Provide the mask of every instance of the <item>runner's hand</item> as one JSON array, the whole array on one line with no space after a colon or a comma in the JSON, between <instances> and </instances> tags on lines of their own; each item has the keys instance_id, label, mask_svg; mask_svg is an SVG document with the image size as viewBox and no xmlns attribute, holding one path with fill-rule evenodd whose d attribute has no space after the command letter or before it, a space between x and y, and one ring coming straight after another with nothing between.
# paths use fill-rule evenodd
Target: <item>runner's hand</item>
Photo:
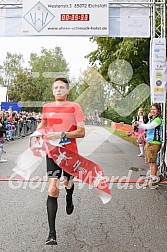
<instances>
[{"instance_id":1,"label":"runner's hand","mask_svg":"<svg viewBox=\"0 0 167 252\"><path fill-rule=\"evenodd\" d=\"M61 137L61 132L51 132L47 134L44 136L48 139L60 139Z\"/></svg>"}]
</instances>

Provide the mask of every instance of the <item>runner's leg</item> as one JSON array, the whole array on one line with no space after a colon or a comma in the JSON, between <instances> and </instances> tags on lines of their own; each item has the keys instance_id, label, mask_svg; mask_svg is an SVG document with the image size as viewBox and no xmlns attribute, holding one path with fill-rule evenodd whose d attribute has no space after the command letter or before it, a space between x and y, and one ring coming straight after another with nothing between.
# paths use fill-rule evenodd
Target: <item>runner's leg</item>
<instances>
[{"instance_id":1,"label":"runner's leg","mask_svg":"<svg viewBox=\"0 0 167 252\"><path fill-rule=\"evenodd\" d=\"M53 159L47 157L46 159L47 163L47 170L49 185L48 191L47 206L48 219L49 229L49 235L47 241L46 239L46 244L49 245L55 245L57 244L56 239L56 230L55 226L56 215L58 207L58 204L57 199L59 195L59 181L61 174L62 170L61 169L53 160Z\"/></svg>"},{"instance_id":2,"label":"runner's leg","mask_svg":"<svg viewBox=\"0 0 167 252\"><path fill-rule=\"evenodd\" d=\"M72 197L74 189L73 176L72 176L69 174L65 172L63 173L64 177L64 183L67 195L66 193L66 212L68 215L72 214L73 210L74 210L74 206Z\"/></svg>"}]
</instances>

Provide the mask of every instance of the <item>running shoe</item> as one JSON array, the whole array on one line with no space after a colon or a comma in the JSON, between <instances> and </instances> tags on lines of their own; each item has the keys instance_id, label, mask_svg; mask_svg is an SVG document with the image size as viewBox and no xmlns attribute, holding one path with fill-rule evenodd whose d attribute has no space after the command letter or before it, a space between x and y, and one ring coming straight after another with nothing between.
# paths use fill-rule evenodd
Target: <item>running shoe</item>
<instances>
[{"instance_id":1,"label":"running shoe","mask_svg":"<svg viewBox=\"0 0 167 252\"><path fill-rule=\"evenodd\" d=\"M48 245L57 245L56 236L56 234L54 233L49 233L48 239L46 240L45 244Z\"/></svg>"},{"instance_id":2,"label":"running shoe","mask_svg":"<svg viewBox=\"0 0 167 252\"><path fill-rule=\"evenodd\" d=\"M4 159L0 159L0 163L3 163L8 161Z\"/></svg>"}]
</instances>

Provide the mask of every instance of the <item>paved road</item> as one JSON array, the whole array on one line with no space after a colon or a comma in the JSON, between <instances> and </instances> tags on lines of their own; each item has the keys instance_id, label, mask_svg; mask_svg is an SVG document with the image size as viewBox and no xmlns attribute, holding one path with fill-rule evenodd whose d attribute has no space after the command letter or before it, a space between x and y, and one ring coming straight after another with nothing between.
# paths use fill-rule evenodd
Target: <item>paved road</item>
<instances>
[{"instance_id":1,"label":"paved road","mask_svg":"<svg viewBox=\"0 0 167 252\"><path fill-rule=\"evenodd\" d=\"M95 197L86 184L81 190L81 183L75 182L75 190L74 194L75 212L70 216L66 215L65 210L65 191L60 189L59 205L57 217L57 246L46 246L45 243L48 233L46 206L46 202L48 182L0 181L0 200L1 204L0 219L0 251L11 252L15 251L20 252L24 251L33 252L48 252L52 251L63 252L122 252L166 252L167 242L166 236L167 232L166 222L167 220L167 210L166 187L161 185L161 188L152 190L148 188L144 189L137 189L135 184L110 184L112 195L112 200L107 204L103 205L100 199ZM130 174L130 178L137 178L142 174L144 174L147 167L143 159L137 157L138 151L138 147L131 144L113 135L105 134L104 129L93 127L87 127L87 141L87 149L85 152L91 160L100 164L103 168L105 175L110 176L117 176L121 177ZM0 178L10 176L17 156L27 148L28 140L26 138L5 144L8 162L5 164L0 164ZM92 144L91 134L94 133L100 146L91 153L88 145ZM32 175L41 177L45 175L45 163L44 161ZM102 134L106 137L105 141L101 138ZM101 135L98 139L97 130Z\"/></svg>"}]
</instances>

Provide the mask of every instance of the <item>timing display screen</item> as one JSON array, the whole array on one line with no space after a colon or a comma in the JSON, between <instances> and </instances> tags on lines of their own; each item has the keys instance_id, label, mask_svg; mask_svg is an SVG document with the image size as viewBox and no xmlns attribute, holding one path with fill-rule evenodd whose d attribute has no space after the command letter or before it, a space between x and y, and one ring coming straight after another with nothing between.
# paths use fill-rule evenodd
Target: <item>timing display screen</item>
<instances>
[{"instance_id":1,"label":"timing display screen","mask_svg":"<svg viewBox=\"0 0 167 252\"><path fill-rule=\"evenodd\" d=\"M89 21L89 14L61 14L61 21Z\"/></svg>"}]
</instances>

